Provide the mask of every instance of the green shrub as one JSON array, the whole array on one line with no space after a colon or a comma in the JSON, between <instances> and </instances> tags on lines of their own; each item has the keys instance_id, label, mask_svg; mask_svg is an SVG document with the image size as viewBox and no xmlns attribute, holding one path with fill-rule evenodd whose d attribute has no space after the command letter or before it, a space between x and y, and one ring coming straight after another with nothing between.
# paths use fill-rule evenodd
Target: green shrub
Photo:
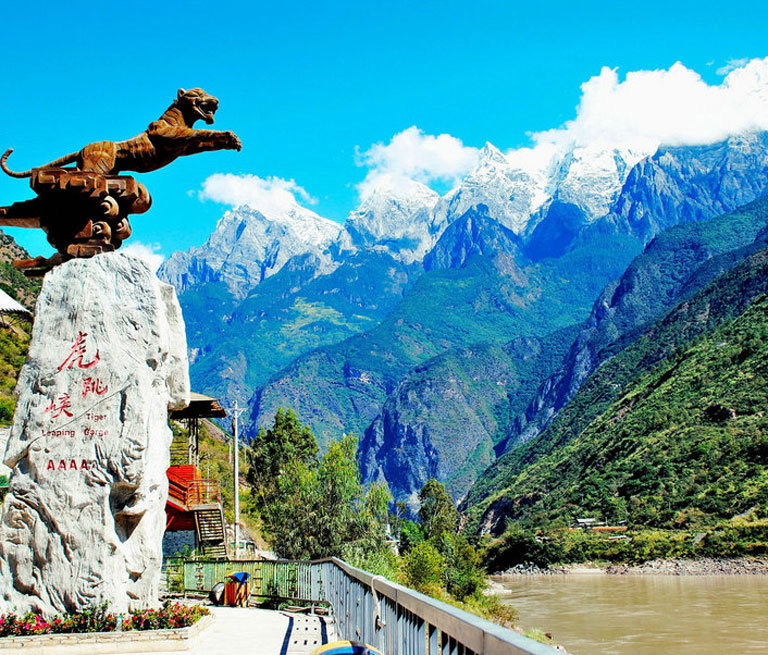
<instances>
[{"instance_id":1,"label":"green shrub","mask_svg":"<svg viewBox=\"0 0 768 655\"><path fill-rule=\"evenodd\" d=\"M6 425L11 423L13 418L16 402L14 398L6 396L2 396L0 399L0 424Z\"/></svg>"},{"instance_id":2,"label":"green shrub","mask_svg":"<svg viewBox=\"0 0 768 655\"><path fill-rule=\"evenodd\" d=\"M403 558L402 571L402 580L405 585L425 594L434 595L438 594L442 588L442 579L445 562L443 557L430 542L422 542L417 545Z\"/></svg>"},{"instance_id":3,"label":"green shrub","mask_svg":"<svg viewBox=\"0 0 768 655\"><path fill-rule=\"evenodd\" d=\"M424 532L420 525L410 520L405 520L401 526L399 535L400 541L400 552L404 554L408 553L414 546L424 541L425 537Z\"/></svg>"}]
</instances>

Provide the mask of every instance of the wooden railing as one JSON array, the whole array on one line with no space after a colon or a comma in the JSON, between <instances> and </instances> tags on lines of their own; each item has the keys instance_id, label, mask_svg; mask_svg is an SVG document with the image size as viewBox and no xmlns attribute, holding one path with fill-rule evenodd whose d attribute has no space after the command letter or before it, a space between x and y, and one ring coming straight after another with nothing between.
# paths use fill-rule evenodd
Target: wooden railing
<instances>
[{"instance_id":1,"label":"wooden railing","mask_svg":"<svg viewBox=\"0 0 768 655\"><path fill-rule=\"evenodd\" d=\"M168 496L170 500L182 505L186 505L186 494L187 486L186 482L176 480L169 477L169 485Z\"/></svg>"},{"instance_id":2,"label":"wooden railing","mask_svg":"<svg viewBox=\"0 0 768 655\"><path fill-rule=\"evenodd\" d=\"M202 479L198 479L190 481L186 491L186 500L185 504L189 507L200 505L221 504L221 488L218 480Z\"/></svg>"},{"instance_id":3,"label":"wooden railing","mask_svg":"<svg viewBox=\"0 0 768 655\"><path fill-rule=\"evenodd\" d=\"M557 655L555 650L510 630L383 578L355 568L336 558L311 562L291 561L270 562L257 560L220 562L185 561L183 565L185 591L207 591L234 571L251 572L254 595L329 603L338 633L342 639L365 641L388 655Z\"/></svg>"},{"instance_id":4,"label":"wooden railing","mask_svg":"<svg viewBox=\"0 0 768 655\"><path fill-rule=\"evenodd\" d=\"M185 479L181 477L169 474L169 490L168 492L169 498L189 508L202 505L221 504L221 488L218 480L204 479Z\"/></svg>"}]
</instances>

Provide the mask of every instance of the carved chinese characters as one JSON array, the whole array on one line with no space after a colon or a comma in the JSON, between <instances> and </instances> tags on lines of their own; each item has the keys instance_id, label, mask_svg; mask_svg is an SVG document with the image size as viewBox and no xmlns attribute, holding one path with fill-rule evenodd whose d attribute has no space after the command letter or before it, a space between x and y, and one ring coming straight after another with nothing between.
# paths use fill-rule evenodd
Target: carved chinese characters
<instances>
[{"instance_id":1,"label":"carved chinese characters","mask_svg":"<svg viewBox=\"0 0 768 655\"><path fill-rule=\"evenodd\" d=\"M167 422L167 408L184 406L188 401L189 390L183 322L172 288L160 283L140 260L110 252L94 258L69 261L47 274L39 300L29 356L19 378L17 409L4 460L13 470L0 524L0 611L34 609L48 613L77 610L107 599L115 612L156 604L167 491L166 473L171 435Z\"/></svg>"},{"instance_id":2,"label":"carved chinese characters","mask_svg":"<svg viewBox=\"0 0 768 655\"><path fill-rule=\"evenodd\" d=\"M65 357L56 369L58 374L65 372L68 380L74 382L74 387L54 397L43 412L50 413L50 421L57 427L64 421L68 429L56 427L41 431L41 437L55 437L60 436L79 437L78 444L70 443L59 449L51 447L52 451L71 449L67 465L67 452L59 453L60 459L50 458L46 467L46 471L89 471L89 461L84 455L74 455L75 450L91 452L88 439L105 437L109 436L109 429L94 427L94 424L105 421L108 415L98 412L109 390L109 385L97 376L101 371L88 372L94 367L100 364L100 353L97 347L92 357L88 352L88 332L78 331Z\"/></svg>"}]
</instances>

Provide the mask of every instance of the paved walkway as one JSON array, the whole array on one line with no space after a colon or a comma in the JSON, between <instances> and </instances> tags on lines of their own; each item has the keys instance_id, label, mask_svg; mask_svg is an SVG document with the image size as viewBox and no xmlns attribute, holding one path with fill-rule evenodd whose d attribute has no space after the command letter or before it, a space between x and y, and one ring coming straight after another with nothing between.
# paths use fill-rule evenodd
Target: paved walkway
<instances>
[{"instance_id":1,"label":"paved walkway","mask_svg":"<svg viewBox=\"0 0 768 655\"><path fill-rule=\"evenodd\" d=\"M296 614L251 608L209 607L215 617L214 625L207 629L200 637L192 650L178 652L196 655L307 655L324 643L335 640L333 625L329 618L302 614ZM143 653L140 655L162 655L159 653Z\"/></svg>"}]
</instances>

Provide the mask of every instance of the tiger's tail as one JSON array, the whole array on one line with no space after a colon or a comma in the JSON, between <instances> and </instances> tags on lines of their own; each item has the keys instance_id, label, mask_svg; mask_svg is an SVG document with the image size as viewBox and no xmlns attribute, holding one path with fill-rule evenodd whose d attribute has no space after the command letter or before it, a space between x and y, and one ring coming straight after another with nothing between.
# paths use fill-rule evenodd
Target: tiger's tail
<instances>
[{"instance_id":1,"label":"tiger's tail","mask_svg":"<svg viewBox=\"0 0 768 655\"><path fill-rule=\"evenodd\" d=\"M6 161L14 149L10 148L0 158L0 168L8 175L15 178L23 178L30 177L35 169L30 169L26 171L17 172L10 170L7 166ZM79 153L75 152L64 156L53 161L40 168L46 168L55 167L74 162L77 158Z\"/></svg>"}]
</instances>

